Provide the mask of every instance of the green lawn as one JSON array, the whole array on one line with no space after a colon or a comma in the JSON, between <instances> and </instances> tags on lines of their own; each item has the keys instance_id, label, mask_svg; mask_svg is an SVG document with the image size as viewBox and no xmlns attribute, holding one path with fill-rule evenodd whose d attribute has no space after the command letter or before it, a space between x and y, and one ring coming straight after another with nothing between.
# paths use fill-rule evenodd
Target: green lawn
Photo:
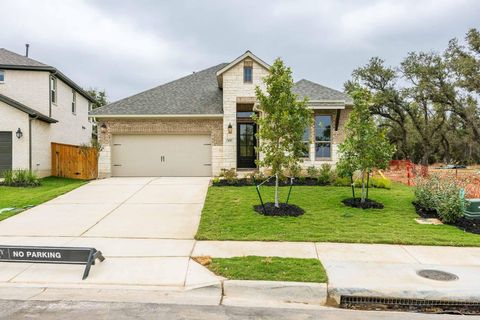
<instances>
[{"instance_id":1,"label":"green lawn","mask_svg":"<svg viewBox=\"0 0 480 320\"><path fill-rule=\"evenodd\" d=\"M28 188L0 186L0 208L10 208L8 207L21 208L30 205L37 205L52 199L58 196L74 189L86 183L86 181L54 177L49 177L41 179L41 186L37 187L28 187ZM12 211L6 213L0 214L0 221L18 213L20 211Z\"/></svg>"},{"instance_id":2,"label":"green lawn","mask_svg":"<svg viewBox=\"0 0 480 320\"><path fill-rule=\"evenodd\" d=\"M298 186L293 188L290 202L303 208L307 212L301 217L269 217L258 214L253 210L252 205L260 204L254 187L213 187L209 188L196 239L203 240L256 240L279 241L303 241L369 243L412 244L464 246L480 246L480 235L466 233L453 226L445 225L419 225L413 219L418 217L411 203L414 199L412 189L402 184L393 184L391 190L381 189L370 189L370 198L382 202L385 206L383 210L375 209L364 210L344 206L340 201L351 196L350 188L346 187ZM273 187L263 187L262 192L266 202L273 200ZM281 196L285 199L288 188L284 186L281 190Z\"/></svg>"},{"instance_id":3,"label":"green lawn","mask_svg":"<svg viewBox=\"0 0 480 320\"><path fill-rule=\"evenodd\" d=\"M206 267L216 274L229 279L242 280L256 280L279 281L316 282L322 283L327 281L327 275L320 261L316 259L306 259L288 258L270 257L248 256L246 257L222 258L213 258L211 263Z\"/></svg>"}]
</instances>

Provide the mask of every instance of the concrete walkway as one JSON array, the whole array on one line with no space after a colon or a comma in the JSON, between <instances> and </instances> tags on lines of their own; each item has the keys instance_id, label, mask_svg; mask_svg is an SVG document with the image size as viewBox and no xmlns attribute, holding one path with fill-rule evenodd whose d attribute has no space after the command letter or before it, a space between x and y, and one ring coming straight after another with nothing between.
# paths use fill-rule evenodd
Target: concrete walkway
<instances>
[{"instance_id":1,"label":"concrete walkway","mask_svg":"<svg viewBox=\"0 0 480 320\"><path fill-rule=\"evenodd\" d=\"M74 265L28 264L6 263L0 267L0 297L23 298L42 296L42 300L68 296L83 299L101 290L103 299L111 298L115 302L115 295L121 298L123 289L136 290L131 301L144 301L146 296L155 296L156 302L169 301L192 288L215 286L220 287L220 280L205 268L190 259L194 244L194 240L210 178L112 178L92 182L43 204L23 212L0 223L0 243L6 245L65 246L79 246L94 247L103 252L106 260L93 266L88 279L81 281L84 266ZM221 290L216 290L212 296L200 295L204 302L219 302ZM76 288L84 290L70 290Z\"/></svg>"},{"instance_id":2,"label":"concrete walkway","mask_svg":"<svg viewBox=\"0 0 480 320\"><path fill-rule=\"evenodd\" d=\"M329 278L328 291L330 297L338 301L341 295L350 295L429 299L470 300L480 301L480 248L416 246L370 244L359 244L290 242L250 242L228 241L205 241L196 243L192 256L228 257L254 255L320 259L325 267ZM415 273L423 269L433 269L449 272L457 275L459 279L454 281L439 281L422 278Z\"/></svg>"}]
</instances>

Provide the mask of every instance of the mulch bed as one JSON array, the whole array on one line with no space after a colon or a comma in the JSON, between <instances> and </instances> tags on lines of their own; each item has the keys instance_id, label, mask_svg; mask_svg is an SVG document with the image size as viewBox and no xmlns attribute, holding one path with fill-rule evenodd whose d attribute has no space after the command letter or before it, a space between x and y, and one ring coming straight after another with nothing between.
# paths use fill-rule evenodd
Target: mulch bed
<instances>
[{"instance_id":1,"label":"mulch bed","mask_svg":"<svg viewBox=\"0 0 480 320\"><path fill-rule=\"evenodd\" d=\"M254 205L254 210L259 213L263 215L270 216L292 216L296 217L304 214L305 211L301 208L295 205L291 204L280 203L278 208L276 207L275 207L274 203L269 202L264 204L264 205L266 212L263 211L263 209L262 205Z\"/></svg>"},{"instance_id":2,"label":"mulch bed","mask_svg":"<svg viewBox=\"0 0 480 320\"><path fill-rule=\"evenodd\" d=\"M467 232L476 234L480 234L480 220L473 220L462 217L455 222L449 224L455 226L461 230ZM417 203L416 202L412 202L418 215L423 218L436 218L441 220L435 209L424 208Z\"/></svg>"},{"instance_id":3,"label":"mulch bed","mask_svg":"<svg viewBox=\"0 0 480 320\"><path fill-rule=\"evenodd\" d=\"M241 178L233 181L228 181L224 179L217 181L215 181L211 184L216 187L231 186L239 186L237 187L246 186L254 186L264 181L263 180L254 182L254 180L245 178ZM307 177L305 178L294 178L294 185L298 185L313 186L322 185L318 181L318 179L314 178ZM290 186L290 179L285 180L279 180L279 186ZM263 184L266 186L275 186L275 179L272 178L268 181Z\"/></svg>"},{"instance_id":4,"label":"mulch bed","mask_svg":"<svg viewBox=\"0 0 480 320\"><path fill-rule=\"evenodd\" d=\"M342 203L347 206L358 208L367 209L383 209L384 205L383 204L370 199L366 199L364 203L361 202L361 198L350 198L342 200Z\"/></svg>"}]
</instances>

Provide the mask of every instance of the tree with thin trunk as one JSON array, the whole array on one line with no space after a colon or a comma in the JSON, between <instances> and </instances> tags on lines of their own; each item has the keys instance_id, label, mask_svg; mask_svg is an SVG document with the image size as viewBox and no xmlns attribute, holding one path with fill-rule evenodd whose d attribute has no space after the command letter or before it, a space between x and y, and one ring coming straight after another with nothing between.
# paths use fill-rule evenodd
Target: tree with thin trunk
<instances>
[{"instance_id":1,"label":"tree with thin trunk","mask_svg":"<svg viewBox=\"0 0 480 320\"><path fill-rule=\"evenodd\" d=\"M287 169L291 169L297 167L304 152L304 145L302 141L304 132L307 126L311 125L312 121L311 111L307 107L307 98L301 100L292 92L293 82L290 68L285 66L282 60L278 57L269 70L269 75L263 79L266 87L264 92L257 85L256 90L256 97L258 101L257 109L260 113L258 116L254 114L253 118L258 126L257 138L259 139L259 145L256 150L261 154L261 159L256 162L261 167L266 167L270 168L272 173L275 177L275 207L279 207L279 197L278 193L279 179L280 175Z\"/></svg>"},{"instance_id":2,"label":"tree with thin trunk","mask_svg":"<svg viewBox=\"0 0 480 320\"><path fill-rule=\"evenodd\" d=\"M382 169L386 168L395 151L395 147L391 145L386 136L386 131L382 128L378 128L371 114L370 108L372 96L370 92L364 88L356 87L350 93L354 101L354 108L345 127L346 133L346 138L344 142L339 145L340 161L340 168L347 168L351 175L355 171L361 171L362 182L361 203L364 203L368 196L368 181L370 175L374 168Z\"/></svg>"}]
</instances>

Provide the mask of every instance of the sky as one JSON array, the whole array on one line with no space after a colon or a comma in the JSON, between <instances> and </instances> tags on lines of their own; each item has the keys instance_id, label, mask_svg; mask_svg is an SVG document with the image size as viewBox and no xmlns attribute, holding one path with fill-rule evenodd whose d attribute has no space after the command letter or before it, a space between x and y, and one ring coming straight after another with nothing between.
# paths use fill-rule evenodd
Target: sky
<instances>
[{"instance_id":1,"label":"sky","mask_svg":"<svg viewBox=\"0 0 480 320\"><path fill-rule=\"evenodd\" d=\"M201 0L154 1L150 0L0 0L0 12L4 12L0 32L0 46L24 55L26 42L30 44L30 57L39 61L56 67L84 88L95 88L106 91L110 102L123 98L223 62L229 62L249 50L268 63L280 56L292 69L295 80L306 79L340 90L355 68L366 64L371 57L378 56L384 59L388 65L397 65L410 51L442 51L453 37L462 39L469 28L480 28L480 0L255 0Z\"/></svg>"}]
</instances>

